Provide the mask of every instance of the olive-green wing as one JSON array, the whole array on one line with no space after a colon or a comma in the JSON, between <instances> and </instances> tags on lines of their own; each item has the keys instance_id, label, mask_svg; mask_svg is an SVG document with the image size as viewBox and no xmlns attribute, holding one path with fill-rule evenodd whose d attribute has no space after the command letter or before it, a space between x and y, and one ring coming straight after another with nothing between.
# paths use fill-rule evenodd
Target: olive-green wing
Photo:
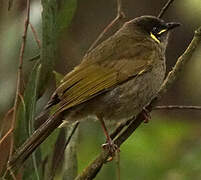
<instances>
[{"instance_id":1,"label":"olive-green wing","mask_svg":"<svg viewBox=\"0 0 201 180\"><path fill-rule=\"evenodd\" d=\"M62 111L70 108L74 106L82 103L108 90L113 87L130 79L145 72L151 68L151 62L144 60L137 60L133 61L133 59L124 59L111 62L102 64L94 63L81 65L77 67L71 72L65 76L61 82L61 84L56 90L48 104L48 107L57 104L57 110Z\"/></svg>"}]
</instances>

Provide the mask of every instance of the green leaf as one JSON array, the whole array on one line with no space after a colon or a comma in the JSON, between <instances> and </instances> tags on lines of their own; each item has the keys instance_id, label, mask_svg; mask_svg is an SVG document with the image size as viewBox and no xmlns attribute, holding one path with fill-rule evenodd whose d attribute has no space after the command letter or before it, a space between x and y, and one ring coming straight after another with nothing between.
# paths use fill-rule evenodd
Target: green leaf
<instances>
[{"instance_id":1,"label":"green leaf","mask_svg":"<svg viewBox=\"0 0 201 180\"><path fill-rule=\"evenodd\" d=\"M35 110L36 106L36 102L38 98L38 92L37 94L38 88L37 90L40 73L41 65L37 62L34 67L32 72L30 75L24 94L24 102L21 103L19 109L17 119L18 119L17 124L17 128L15 132L15 143L17 147L21 144L33 133L34 129ZM27 163L27 168L25 168L23 177L27 179L31 177L33 177L30 179L35 179L39 180L39 173L37 169L37 166L35 154L36 153L32 154L32 161L29 160Z\"/></svg>"},{"instance_id":2,"label":"green leaf","mask_svg":"<svg viewBox=\"0 0 201 180\"><path fill-rule=\"evenodd\" d=\"M72 19L76 9L77 5L77 0L62 0L60 1L59 2L58 7L57 22L58 32L59 34L68 27Z\"/></svg>"},{"instance_id":3,"label":"green leaf","mask_svg":"<svg viewBox=\"0 0 201 180\"><path fill-rule=\"evenodd\" d=\"M77 5L77 1L75 0L70 0L66 1L66 0L57 1L53 0L48 2L43 0L42 2L43 6L43 15L42 13L43 21L43 46L41 56L42 54L42 76L43 76L40 82L42 84L40 89L43 89L44 83L45 82L47 82L47 77L49 77L52 72L53 65L56 58L57 43L58 35L66 28L67 28L71 21L75 11ZM60 130L58 129L51 134L41 146L41 155L43 160L49 155L50 155L52 151ZM56 72L54 72L56 80L56 84L60 84L59 83L60 80L63 76Z\"/></svg>"},{"instance_id":4,"label":"green leaf","mask_svg":"<svg viewBox=\"0 0 201 180\"><path fill-rule=\"evenodd\" d=\"M65 151L63 166L62 179L64 180L73 179L77 176L78 170L77 150L78 138L78 130L80 129L77 129L70 140L70 141ZM66 139L68 139L76 125L75 123L74 125L70 125L65 128L66 130Z\"/></svg>"},{"instance_id":5,"label":"green leaf","mask_svg":"<svg viewBox=\"0 0 201 180\"><path fill-rule=\"evenodd\" d=\"M56 87L58 87L60 83L61 80L63 79L64 75L55 71L53 71L55 78L56 83Z\"/></svg>"},{"instance_id":6,"label":"green leaf","mask_svg":"<svg viewBox=\"0 0 201 180\"><path fill-rule=\"evenodd\" d=\"M34 129L34 123L36 103L38 98L39 92L41 96L46 89L46 85L51 77L54 66L55 59L57 58L57 46L58 36L60 32L67 28L70 23L75 11L77 2L76 0L67 0L69 1L61 0L62 1L50 0L51 1L42 0L43 9L42 14L42 39L41 58L40 62L37 62L29 78L24 94L24 105L21 103L19 107L17 119L17 128L15 132L15 139L16 147L18 147L26 140L29 135L33 133ZM37 169L36 157L33 153L31 161L30 159L26 162L24 170L23 179L39 179L40 174ZM52 148L56 141L58 134L58 130L56 130L44 143L41 148L41 155L42 159L52 152L51 146ZM37 161L39 161L41 157L37 156Z\"/></svg>"},{"instance_id":7,"label":"green leaf","mask_svg":"<svg viewBox=\"0 0 201 180\"><path fill-rule=\"evenodd\" d=\"M40 86L39 84L40 93L43 93L46 88L46 84L49 80L51 78L52 72L54 68L54 64L57 57L58 37L62 31L66 29L70 23L74 14L75 10L76 10L77 2L76 0L67 0L69 1L63 0L58 1L56 0L42 0L43 11L42 12L42 39L41 58L41 62L42 66L41 71Z\"/></svg>"},{"instance_id":8,"label":"green leaf","mask_svg":"<svg viewBox=\"0 0 201 180\"><path fill-rule=\"evenodd\" d=\"M41 152L41 157L43 161L52 151L53 151L55 143L57 139L60 129L61 128L57 128L45 141L41 144L40 148Z\"/></svg>"},{"instance_id":9,"label":"green leaf","mask_svg":"<svg viewBox=\"0 0 201 180\"><path fill-rule=\"evenodd\" d=\"M39 76L40 64L38 63L36 63L31 74L24 93L24 102L20 104L17 116L17 127L15 133L15 143L17 147L23 143L27 138L29 133L29 128L32 132L33 131L33 127L28 128L30 127L29 122L33 121L34 120L35 112L35 108L37 96L37 84ZM31 126L33 125L32 123Z\"/></svg>"}]
</instances>

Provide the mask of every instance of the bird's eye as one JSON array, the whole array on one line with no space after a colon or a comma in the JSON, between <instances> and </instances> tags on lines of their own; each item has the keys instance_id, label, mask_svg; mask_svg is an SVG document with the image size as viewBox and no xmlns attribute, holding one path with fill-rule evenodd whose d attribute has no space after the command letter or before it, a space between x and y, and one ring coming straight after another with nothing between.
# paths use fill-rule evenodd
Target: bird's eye
<instances>
[{"instance_id":1,"label":"bird's eye","mask_svg":"<svg viewBox=\"0 0 201 180\"><path fill-rule=\"evenodd\" d=\"M152 32L153 34L157 34L157 30L158 32L157 27L153 27Z\"/></svg>"},{"instance_id":2,"label":"bird's eye","mask_svg":"<svg viewBox=\"0 0 201 180\"><path fill-rule=\"evenodd\" d=\"M150 33L151 38L158 43L160 43L160 34L158 34L159 30L157 27L153 27L151 32Z\"/></svg>"},{"instance_id":3,"label":"bird's eye","mask_svg":"<svg viewBox=\"0 0 201 180\"><path fill-rule=\"evenodd\" d=\"M151 38L153 39L158 43L160 43L162 39L163 35L167 30L167 28L163 27L153 27L151 32L150 33Z\"/></svg>"}]
</instances>

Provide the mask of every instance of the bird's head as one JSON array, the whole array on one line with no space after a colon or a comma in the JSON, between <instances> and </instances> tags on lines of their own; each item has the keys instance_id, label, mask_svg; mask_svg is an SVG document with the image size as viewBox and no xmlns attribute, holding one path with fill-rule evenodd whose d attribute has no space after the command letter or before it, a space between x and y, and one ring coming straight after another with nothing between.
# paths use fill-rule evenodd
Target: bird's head
<instances>
[{"instance_id":1,"label":"bird's head","mask_svg":"<svg viewBox=\"0 0 201 180\"><path fill-rule=\"evenodd\" d=\"M135 31L139 33L139 35L144 36L159 44L160 44L165 47L166 47L168 40L169 32L173 29L181 25L179 24L181 23L173 22L166 22L163 20L153 16L142 16L136 18L131 21L130 21L135 27Z\"/></svg>"}]
</instances>

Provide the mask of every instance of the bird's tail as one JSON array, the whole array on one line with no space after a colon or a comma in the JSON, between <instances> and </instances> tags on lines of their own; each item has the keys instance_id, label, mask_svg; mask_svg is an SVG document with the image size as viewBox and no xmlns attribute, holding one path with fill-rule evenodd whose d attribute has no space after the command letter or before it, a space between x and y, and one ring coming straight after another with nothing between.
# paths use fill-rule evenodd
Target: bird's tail
<instances>
[{"instance_id":1,"label":"bird's tail","mask_svg":"<svg viewBox=\"0 0 201 180\"><path fill-rule=\"evenodd\" d=\"M14 154L11 159L8 163L8 168L12 170L17 170L23 163L31 154L51 133L62 123L62 117L63 117L62 113L55 113L46 120L30 137L26 140L24 144L19 147L19 148Z\"/></svg>"}]
</instances>

